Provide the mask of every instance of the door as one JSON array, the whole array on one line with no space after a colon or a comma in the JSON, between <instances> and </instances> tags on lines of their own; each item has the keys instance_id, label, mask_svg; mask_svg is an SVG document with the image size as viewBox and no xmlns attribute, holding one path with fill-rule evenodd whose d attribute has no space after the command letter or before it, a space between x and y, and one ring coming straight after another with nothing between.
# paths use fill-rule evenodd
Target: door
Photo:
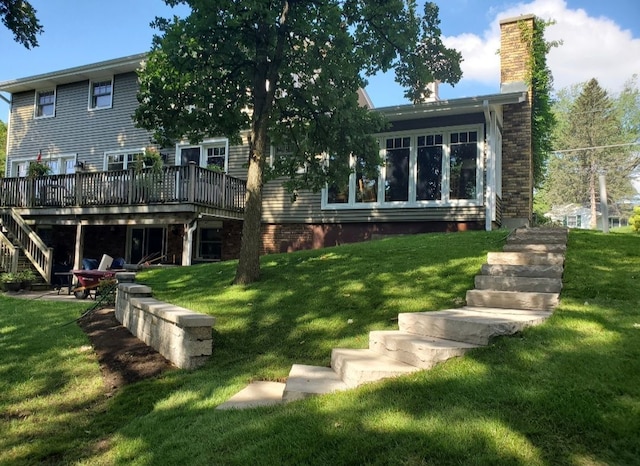
<instances>
[{"instance_id":1,"label":"door","mask_svg":"<svg viewBox=\"0 0 640 466\"><path fill-rule=\"evenodd\" d=\"M154 260L166 254L166 228L162 227L135 227L131 229L130 256L129 262L135 264L148 259Z\"/></svg>"}]
</instances>

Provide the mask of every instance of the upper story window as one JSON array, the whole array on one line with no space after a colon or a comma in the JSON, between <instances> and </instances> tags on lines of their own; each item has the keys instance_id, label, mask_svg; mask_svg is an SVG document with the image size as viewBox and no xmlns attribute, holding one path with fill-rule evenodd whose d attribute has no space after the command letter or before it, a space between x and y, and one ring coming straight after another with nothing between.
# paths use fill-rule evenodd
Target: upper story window
<instances>
[{"instance_id":1,"label":"upper story window","mask_svg":"<svg viewBox=\"0 0 640 466\"><path fill-rule=\"evenodd\" d=\"M482 205L483 165L482 161L483 145L482 125L476 125L471 127L458 127L422 130L386 135L379 138L383 164L377 177L367 176L359 159L352 157L350 161L350 176L341 181L332 183L323 191L322 208L375 208L416 207L432 205Z\"/></svg>"},{"instance_id":2,"label":"upper story window","mask_svg":"<svg viewBox=\"0 0 640 466\"><path fill-rule=\"evenodd\" d=\"M113 79L108 80L98 81L92 81L90 84L89 107L91 109L112 108L113 86Z\"/></svg>"},{"instance_id":3,"label":"upper story window","mask_svg":"<svg viewBox=\"0 0 640 466\"><path fill-rule=\"evenodd\" d=\"M44 118L51 117L55 116L55 90L48 90L44 91L37 91L35 99L35 118Z\"/></svg>"},{"instance_id":4,"label":"upper story window","mask_svg":"<svg viewBox=\"0 0 640 466\"><path fill-rule=\"evenodd\" d=\"M228 168L228 139L224 138L206 139L200 145L178 144L176 150L176 164L187 165L192 162L201 167L208 168L218 171L227 172Z\"/></svg>"}]
</instances>

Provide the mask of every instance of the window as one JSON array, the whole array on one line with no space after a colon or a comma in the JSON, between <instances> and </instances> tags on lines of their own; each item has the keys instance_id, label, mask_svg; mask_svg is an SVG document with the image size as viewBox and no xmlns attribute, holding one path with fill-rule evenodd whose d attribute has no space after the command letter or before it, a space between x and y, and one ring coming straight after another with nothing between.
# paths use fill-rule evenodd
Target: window
<instances>
[{"instance_id":1,"label":"window","mask_svg":"<svg viewBox=\"0 0 640 466\"><path fill-rule=\"evenodd\" d=\"M199 228L198 259L213 260L221 260L222 238L222 228Z\"/></svg>"},{"instance_id":2,"label":"window","mask_svg":"<svg viewBox=\"0 0 640 466\"><path fill-rule=\"evenodd\" d=\"M42 157L40 163L47 165L50 169L49 174L52 175L71 174L75 173L75 165L77 157L77 154L73 153L66 153L68 154L47 155ZM28 173L29 164L37 161L37 157L33 157L31 158L22 158L17 160L13 160L11 164L9 176L26 177Z\"/></svg>"},{"instance_id":3,"label":"window","mask_svg":"<svg viewBox=\"0 0 640 466\"><path fill-rule=\"evenodd\" d=\"M582 224L582 220L581 215L571 215L565 217L565 225L570 228L581 228Z\"/></svg>"},{"instance_id":4,"label":"window","mask_svg":"<svg viewBox=\"0 0 640 466\"><path fill-rule=\"evenodd\" d=\"M482 205L483 166L482 161L483 141L481 124L467 127L457 127L412 131L386 135L379 139L383 163L379 176L366 175L362 162L352 159L350 163L351 173L348 179L331 183L323 192L323 208L370 208L417 207L429 205Z\"/></svg>"},{"instance_id":5,"label":"window","mask_svg":"<svg viewBox=\"0 0 640 466\"><path fill-rule=\"evenodd\" d=\"M409 164L411 141L410 137L386 138L385 180L385 202L402 201L407 201L409 194Z\"/></svg>"},{"instance_id":6,"label":"window","mask_svg":"<svg viewBox=\"0 0 640 466\"><path fill-rule=\"evenodd\" d=\"M212 168L217 167L218 171L226 172L226 145L216 145L218 146L206 147L207 155L207 161L206 163L208 168Z\"/></svg>"},{"instance_id":7,"label":"window","mask_svg":"<svg viewBox=\"0 0 640 466\"><path fill-rule=\"evenodd\" d=\"M55 90L49 90L45 91L40 91L36 92L35 118L44 118L51 117L55 116Z\"/></svg>"},{"instance_id":8,"label":"window","mask_svg":"<svg viewBox=\"0 0 640 466\"><path fill-rule=\"evenodd\" d=\"M217 138L203 141L200 145L194 145L178 144L176 150L176 164L187 165L191 162L195 163L199 166L204 168L208 167L217 170L226 172L228 168L228 140L225 138Z\"/></svg>"},{"instance_id":9,"label":"window","mask_svg":"<svg viewBox=\"0 0 640 466\"><path fill-rule=\"evenodd\" d=\"M142 157L144 152L143 147L138 149L121 150L105 152L105 170L111 171L116 170L123 170L128 169L131 164L136 161L137 157Z\"/></svg>"},{"instance_id":10,"label":"window","mask_svg":"<svg viewBox=\"0 0 640 466\"><path fill-rule=\"evenodd\" d=\"M450 138L450 165L449 169L450 175L450 199L472 199L476 198L476 192L477 160L478 156L477 143L477 131L470 131L468 132L459 132L451 133Z\"/></svg>"},{"instance_id":11,"label":"window","mask_svg":"<svg viewBox=\"0 0 640 466\"><path fill-rule=\"evenodd\" d=\"M113 86L113 80L106 80L100 81L91 82L90 86L89 107L91 109L111 108L112 104Z\"/></svg>"},{"instance_id":12,"label":"window","mask_svg":"<svg viewBox=\"0 0 640 466\"><path fill-rule=\"evenodd\" d=\"M416 169L417 173L416 190L416 194L417 200L441 200L442 173L443 151L443 134L434 134L436 135L417 136L417 165Z\"/></svg>"}]
</instances>

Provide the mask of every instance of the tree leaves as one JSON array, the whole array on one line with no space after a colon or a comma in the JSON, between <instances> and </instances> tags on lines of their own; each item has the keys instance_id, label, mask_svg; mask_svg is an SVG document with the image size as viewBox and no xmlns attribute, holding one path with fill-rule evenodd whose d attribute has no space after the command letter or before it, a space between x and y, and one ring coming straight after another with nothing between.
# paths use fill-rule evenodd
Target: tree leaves
<instances>
[{"instance_id":1,"label":"tree leaves","mask_svg":"<svg viewBox=\"0 0 640 466\"><path fill-rule=\"evenodd\" d=\"M41 34L44 30L36 16L36 11L28 1L24 0L0 0L0 18L2 18L2 22L14 35L14 40L23 45L28 49L38 46L37 35Z\"/></svg>"}]
</instances>

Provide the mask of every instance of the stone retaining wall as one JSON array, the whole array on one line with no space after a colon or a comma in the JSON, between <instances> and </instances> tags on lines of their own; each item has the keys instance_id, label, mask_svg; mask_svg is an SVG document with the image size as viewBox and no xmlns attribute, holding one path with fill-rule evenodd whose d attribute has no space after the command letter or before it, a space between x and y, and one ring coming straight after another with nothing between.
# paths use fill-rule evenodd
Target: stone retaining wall
<instances>
[{"instance_id":1,"label":"stone retaining wall","mask_svg":"<svg viewBox=\"0 0 640 466\"><path fill-rule=\"evenodd\" d=\"M134 283L135 273L117 273L116 277L118 284L116 297L115 314L116 318L138 338L155 349L179 368L190 369L202 366L212 353L212 327L215 323L214 317L194 312L188 309L160 301L152 297L152 291L150 287Z\"/></svg>"}]
</instances>

